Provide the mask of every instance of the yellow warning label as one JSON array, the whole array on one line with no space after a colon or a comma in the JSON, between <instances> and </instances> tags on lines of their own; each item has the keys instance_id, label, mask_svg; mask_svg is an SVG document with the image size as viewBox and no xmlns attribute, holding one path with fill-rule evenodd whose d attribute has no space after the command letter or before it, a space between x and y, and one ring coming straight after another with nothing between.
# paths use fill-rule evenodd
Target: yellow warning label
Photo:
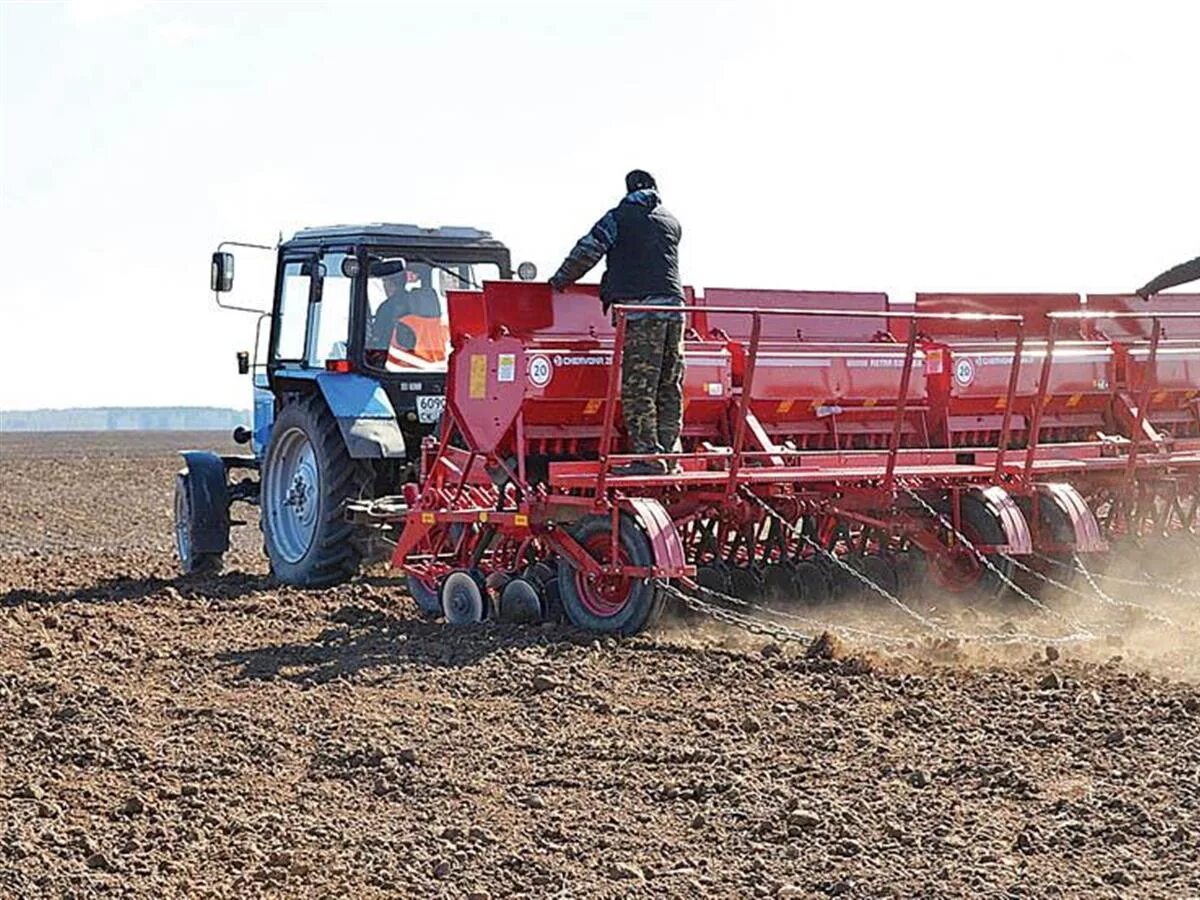
<instances>
[{"instance_id":1,"label":"yellow warning label","mask_svg":"<svg viewBox=\"0 0 1200 900\"><path fill-rule=\"evenodd\" d=\"M877 402L874 398L866 398L863 403L864 407L874 407Z\"/></svg>"},{"instance_id":2,"label":"yellow warning label","mask_svg":"<svg viewBox=\"0 0 1200 900\"><path fill-rule=\"evenodd\" d=\"M1066 405L1068 408L1078 406L1082 399L1082 394L1078 393L1074 393L1067 398Z\"/></svg>"},{"instance_id":3,"label":"yellow warning label","mask_svg":"<svg viewBox=\"0 0 1200 900\"><path fill-rule=\"evenodd\" d=\"M481 511L478 516L478 521L484 523L488 522L489 514L487 511Z\"/></svg>"},{"instance_id":4,"label":"yellow warning label","mask_svg":"<svg viewBox=\"0 0 1200 900\"><path fill-rule=\"evenodd\" d=\"M597 398L592 398L587 402L583 411L583 415L593 415L599 411L603 401Z\"/></svg>"},{"instance_id":5,"label":"yellow warning label","mask_svg":"<svg viewBox=\"0 0 1200 900\"><path fill-rule=\"evenodd\" d=\"M514 517L514 524L517 526L523 527L528 525L528 516L524 514L516 514Z\"/></svg>"},{"instance_id":6,"label":"yellow warning label","mask_svg":"<svg viewBox=\"0 0 1200 900\"><path fill-rule=\"evenodd\" d=\"M435 514L431 512L422 512L421 515L421 520L422 524L435 524Z\"/></svg>"},{"instance_id":7,"label":"yellow warning label","mask_svg":"<svg viewBox=\"0 0 1200 900\"><path fill-rule=\"evenodd\" d=\"M1152 402L1157 403L1161 403L1167 398L1168 394L1166 391L1161 390L1156 392L1153 398Z\"/></svg>"},{"instance_id":8,"label":"yellow warning label","mask_svg":"<svg viewBox=\"0 0 1200 900\"><path fill-rule=\"evenodd\" d=\"M997 397L994 408L997 409L1004 409L1007 404L1007 399L1005 396Z\"/></svg>"},{"instance_id":9,"label":"yellow warning label","mask_svg":"<svg viewBox=\"0 0 1200 900\"><path fill-rule=\"evenodd\" d=\"M487 357L483 354L472 354L470 359L469 394L470 399L484 399L486 394L487 378Z\"/></svg>"},{"instance_id":10,"label":"yellow warning label","mask_svg":"<svg viewBox=\"0 0 1200 900\"><path fill-rule=\"evenodd\" d=\"M794 401L792 400L783 400L778 405L776 411L777 414L785 414L791 411Z\"/></svg>"}]
</instances>

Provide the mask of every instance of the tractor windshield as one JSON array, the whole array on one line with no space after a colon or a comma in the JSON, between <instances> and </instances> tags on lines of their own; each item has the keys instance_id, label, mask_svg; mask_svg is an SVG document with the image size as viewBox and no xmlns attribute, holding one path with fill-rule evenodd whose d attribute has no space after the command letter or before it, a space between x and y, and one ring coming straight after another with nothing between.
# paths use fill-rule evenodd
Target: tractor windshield
<instances>
[{"instance_id":1,"label":"tractor windshield","mask_svg":"<svg viewBox=\"0 0 1200 900\"><path fill-rule=\"evenodd\" d=\"M399 259L384 256L373 261L367 283L368 318L365 343L367 364L390 371L443 370L449 350L449 333L446 309L446 291L476 288L485 280L499 279L499 268L494 263L439 263L435 258L407 259L402 268Z\"/></svg>"}]
</instances>

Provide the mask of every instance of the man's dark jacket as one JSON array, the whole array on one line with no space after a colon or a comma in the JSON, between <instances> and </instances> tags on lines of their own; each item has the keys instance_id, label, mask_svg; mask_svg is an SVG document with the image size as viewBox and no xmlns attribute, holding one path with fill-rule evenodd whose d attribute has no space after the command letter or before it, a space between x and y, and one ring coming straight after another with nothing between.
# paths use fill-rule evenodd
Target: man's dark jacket
<instances>
[{"instance_id":1,"label":"man's dark jacket","mask_svg":"<svg viewBox=\"0 0 1200 900\"><path fill-rule=\"evenodd\" d=\"M682 229L677 219L663 206L655 189L632 191L613 209L607 212L575 246L551 279L551 283L560 288L579 279L607 255L607 268L601 283L601 296L606 304L617 302L650 302L678 305L684 298L679 272L678 250Z\"/></svg>"}]
</instances>

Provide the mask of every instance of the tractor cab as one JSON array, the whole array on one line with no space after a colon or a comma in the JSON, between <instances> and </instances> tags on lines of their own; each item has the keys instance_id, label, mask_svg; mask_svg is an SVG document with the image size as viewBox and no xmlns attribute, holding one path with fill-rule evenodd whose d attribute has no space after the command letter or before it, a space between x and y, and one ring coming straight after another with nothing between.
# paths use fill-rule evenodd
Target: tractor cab
<instances>
[{"instance_id":1,"label":"tractor cab","mask_svg":"<svg viewBox=\"0 0 1200 900\"><path fill-rule=\"evenodd\" d=\"M306 228L274 247L224 241L212 256L211 286L221 307L259 313L253 353L238 354L239 372L251 375L254 395L252 429L237 429L234 440L251 445L252 456L222 456L201 450L185 453L186 466L176 481L176 540L184 571L215 568L228 546L229 505L241 501L260 506L265 548L275 575L288 584L317 585L337 582L357 572L363 549L343 515L347 500L395 493L415 477L422 439L435 430L444 408L449 336L446 294L512 278L510 250L486 231L465 227L424 228L401 223ZM269 310L235 300L233 248L275 253L274 288ZM234 470L257 470L259 477L230 482ZM519 267L523 279L537 277L532 263Z\"/></svg>"},{"instance_id":2,"label":"tractor cab","mask_svg":"<svg viewBox=\"0 0 1200 900\"><path fill-rule=\"evenodd\" d=\"M353 456L414 460L422 438L433 431L443 408L449 336L445 291L513 277L509 249L486 232L474 228L448 227L429 229L411 225L367 225L303 229L279 247L271 332L263 368L274 407L282 394L305 388L305 382L338 383L334 392L340 395L356 384L355 393L374 395L377 387L393 414L385 416L376 406L373 425L344 430ZM256 403L256 449L265 447L271 432L264 403ZM333 411L342 419L353 412L344 408Z\"/></svg>"}]
</instances>

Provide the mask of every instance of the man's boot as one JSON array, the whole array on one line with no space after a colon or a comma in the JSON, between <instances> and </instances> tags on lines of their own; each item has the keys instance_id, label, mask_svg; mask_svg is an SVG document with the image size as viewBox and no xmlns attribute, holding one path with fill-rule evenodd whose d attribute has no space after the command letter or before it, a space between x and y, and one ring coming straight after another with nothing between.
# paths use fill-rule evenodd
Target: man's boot
<instances>
[{"instance_id":1,"label":"man's boot","mask_svg":"<svg viewBox=\"0 0 1200 900\"><path fill-rule=\"evenodd\" d=\"M668 468L664 460L638 460L625 465L614 467L610 470L610 474L617 476L641 476L664 475L668 473Z\"/></svg>"},{"instance_id":2,"label":"man's boot","mask_svg":"<svg viewBox=\"0 0 1200 900\"><path fill-rule=\"evenodd\" d=\"M667 448L666 452L673 453L682 453L682 448L681 443L677 436L673 439L668 438L664 442L664 436L660 434L660 441L661 445ZM683 468L678 460L664 460L668 474L679 475L683 473Z\"/></svg>"}]
</instances>

